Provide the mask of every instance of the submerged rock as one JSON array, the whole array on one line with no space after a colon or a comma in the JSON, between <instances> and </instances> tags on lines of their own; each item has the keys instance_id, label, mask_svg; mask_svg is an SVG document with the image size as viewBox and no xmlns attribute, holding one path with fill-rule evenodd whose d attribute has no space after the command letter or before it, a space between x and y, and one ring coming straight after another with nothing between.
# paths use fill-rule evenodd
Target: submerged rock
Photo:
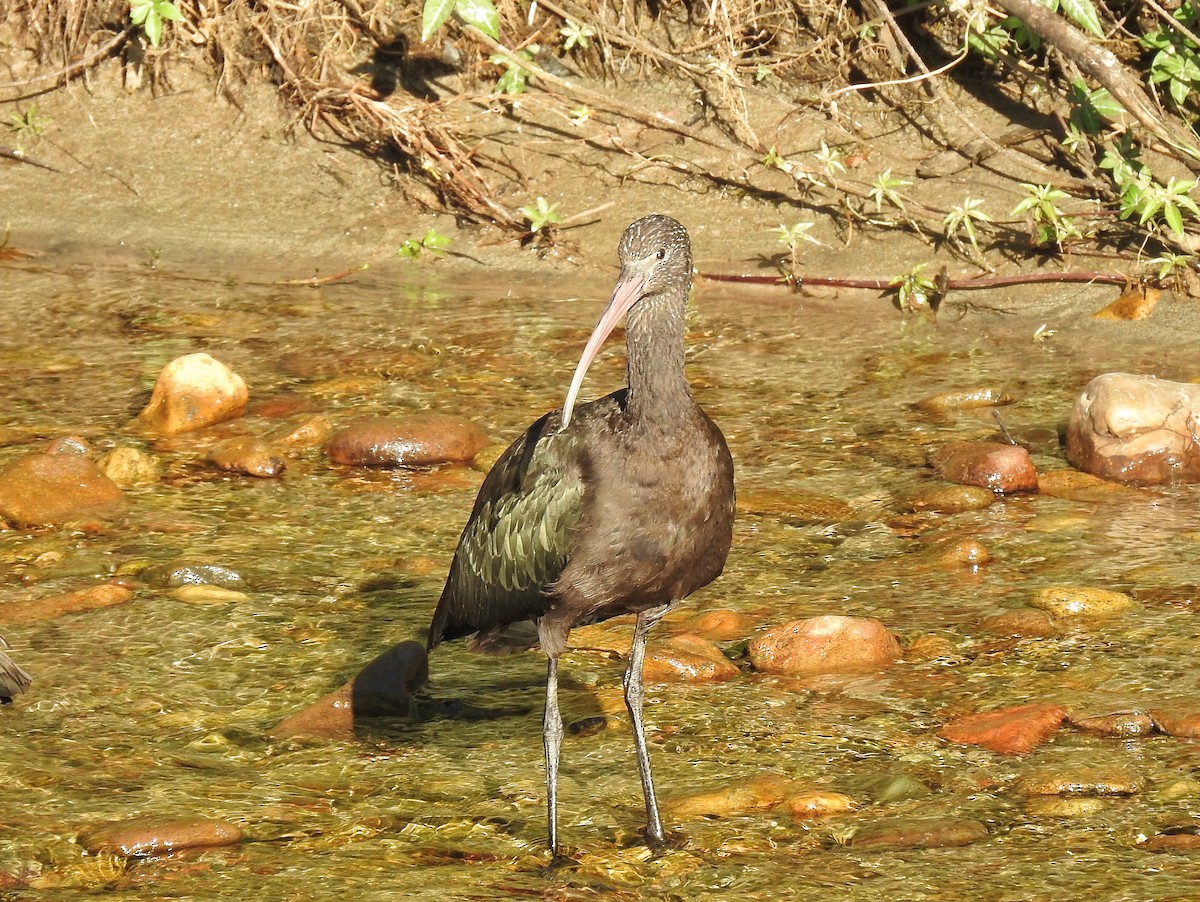
<instances>
[{"instance_id":1,"label":"submerged rock","mask_svg":"<svg viewBox=\"0 0 1200 902\"><path fill-rule=\"evenodd\" d=\"M718 817L735 816L772 808L790 796L795 791L796 785L791 779L779 775L769 774L744 782L734 782L720 788L695 794L668 805L673 816L682 819L700 817Z\"/></svg>"},{"instance_id":2,"label":"submerged rock","mask_svg":"<svg viewBox=\"0 0 1200 902\"><path fill-rule=\"evenodd\" d=\"M863 851L879 851L907 849L960 847L986 839L989 834L984 824L973 819L957 817L913 817L909 818L889 818L864 826L853 834L848 843L850 847Z\"/></svg>"},{"instance_id":3,"label":"submerged rock","mask_svg":"<svg viewBox=\"0 0 1200 902\"><path fill-rule=\"evenodd\" d=\"M889 668L900 655L900 643L881 621L871 618L825 615L803 620L790 621L760 633L751 640L747 649L754 668L760 672L791 675L804 674L872 672Z\"/></svg>"},{"instance_id":4,"label":"submerged rock","mask_svg":"<svg viewBox=\"0 0 1200 902\"><path fill-rule=\"evenodd\" d=\"M1067 710L1058 704L1035 703L957 718L945 724L938 732L941 737L955 743L978 745L1003 755L1025 755L1048 740L1067 716Z\"/></svg>"},{"instance_id":5,"label":"submerged rock","mask_svg":"<svg viewBox=\"0 0 1200 902\"><path fill-rule=\"evenodd\" d=\"M1148 781L1142 776L1125 769L1109 769L1099 766L1071 767L1065 766L1052 769L1045 769L1023 776L1015 786L1016 791L1027 796L1052 796L1069 795L1092 796L1118 796L1131 795L1144 791Z\"/></svg>"},{"instance_id":6,"label":"submerged rock","mask_svg":"<svg viewBox=\"0 0 1200 902\"><path fill-rule=\"evenodd\" d=\"M154 456L140 449L129 446L121 446L113 449L100 458L98 466L117 486L148 485L156 483L161 476L162 468Z\"/></svg>"},{"instance_id":7,"label":"submerged rock","mask_svg":"<svg viewBox=\"0 0 1200 902\"><path fill-rule=\"evenodd\" d=\"M996 502L996 494L988 488L975 485L962 485L954 484L925 489L910 499L909 504L913 511L930 511L950 514L982 509L990 506Z\"/></svg>"},{"instance_id":8,"label":"submerged rock","mask_svg":"<svg viewBox=\"0 0 1200 902\"><path fill-rule=\"evenodd\" d=\"M1034 638L1047 638L1059 635L1064 629L1047 612L1033 608L1020 608L1000 612L985 619L980 626L981 631L997 635Z\"/></svg>"},{"instance_id":9,"label":"submerged rock","mask_svg":"<svg viewBox=\"0 0 1200 902\"><path fill-rule=\"evenodd\" d=\"M852 521L858 518L856 511L846 502L834 497L796 489L762 488L739 489L736 501L737 513L742 514L760 514L779 517L803 523L835 523Z\"/></svg>"},{"instance_id":10,"label":"submerged rock","mask_svg":"<svg viewBox=\"0 0 1200 902\"><path fill-rule=\"evenodd\" d=\"M326 454L334 463L352 466L394 467L426 466L445 462L467 463L487 445L488 439L484 432L472 423L452 415L433 413L420 413L405 417L361 419L335 432L326 446Z\"/></svg>"},{"instance_id":11,"label":"submerged rock","mask_svg":"<svg viewBox=\"0 0 1200 902\"><path fill-rule=\"evenodd\" d=\"M748 635L752 628L750 619L739 612L728 609L718 609L697 614L687 622L686 629L712 641L728 641L742 638Z\"/></svg>"},{"instance_id":12,"label":"submerged rock","mask_svg":"<svg viewBox=\"0 0 1200 902\"><path fill-rule=\"evenodd\" d=\"M346 738L352 736L356 725L362 718L389 716L414 717L415 711L414 692L428 681L428 659L424 646L414 641L405 641L392 647L365 666L354 678L335 691L278 724L269 734L276 737L313 736L332 738Z\"/></svg>"},{"instance_id":13,"label":"submerged rock","mask_svg":"<svg viewBox=\"0 0 1200 902\"><path fill-rule=\"evenodd\" d=\"M983 487L1002 494L1037 490L1037 473L1027 450L1021 446L995 442L969 441L951 443L931 456L930 462L943 478L951 482Z\"/></svg>"},{"instance_id":14,"label":"submerged rock","mask_svg":"<svg viewBox=\"0 0 1200 902\"><path fill-rule=\"evenodd\" d=\"M1152 716L1147 712L1133 710L1129 711L1104 714L1078 714L1072 711L1069 722L1076 728L1106 736L1121 738L1134 738L1148 735L1154 732L1156 728Z\"/></svg>"},{"instance_id":15,"label":"submerged rock","mask_svg":"<svg viewBox=\"0 0 1200 902\"><path fill-rule=\"evenodd\" d=\"M715 682L728 680L738 676L740 671L714 643L697 635L687 633L673 636L652 646L646 653L643 675L646 682Z\"/></svg>"},{"instance_id":16,"label":"submerged rock","mask_svg":"<svg viewBox=\"0 0 1200 902\"><path fill-rule=\"evenodd\" d=\"M795 820L810 820L844 813L858 809L858 803L850 796L843 793L824 790L808 790L791 795L783 801Z\"/></svg>"},{"instance_id":17,"label":"submerged rock","mask_svg":"<svg viewBox=\"0 0 1200 902\"><path fill-rule=\"evenodd\" d=\"M1045 611L1052 617L1058 620L1091 621L1105 619L1128 612L1138 606L1131 597L1123 593L1094 587L1062 585L1056 585L1043 588L1036 592L1029 602L1032 607Z\"/></svg>"},{"instance_id":18,"label":"submerged rock","mask_svg":"<svg viewBox=\"0 0 1200 902\"><path fill-rule=\"evenodd\" d=\"M930 396L916 402L914 406L919 410L936 413L943 413L991 407L1005 406L1014 403L1015 398L1010 394L994 387L984 387L975 389L951 391Z\"/></svg>"},{"instance_id":19,"label":"submerged rock","mask_svg":"<svg viewBox=\"0 0 1200 902\"><path fill-rule=\"evenodd\" d=\"M1072 409L1067 432L1067 457L1072 466L1101 477L1139 484L1200 480L1200 445L1195 441L1200 427L1200 385L1170 382L1150 376L1108 372L1096 377L1083 390Z\"/></svg>"},{"instance_id":20,"label":"submerged rock","mask_svg":"<svg viewBox=\"0 0 1200 902\"><path fill-rule=\"evenodd\" d=\"M1200 699L1167 700L1156 704L1149 712L1157 728L1168 735L1183 738L1195 739L1200 738Z\"/></svg>"},{"instance_id":21,"label":"submerged rock","mask_svg":"<svg viewBox=\"0 0 1200 902\"><path fill-rule=\"evenodd\" d=\"M232 845L241 841L244 835L242 829L233 823L220 819L179 815L149 815L109 823L87 830L80 834L80 844L92 854L105 853L132 856L149 856L162 855L187 849L206 848Z\"/></svg>"},{"instance_id":22,"label":"submerged rock","mask_svg":"<svg viewBox=\"0 0 1200 902\"><path fill-rule=\"evenodd\" d=\"M282 457L275 453L273 449L261 440L242 436L221 441L210 450L208 458L219 470L261 478L274 478L283 474L286 465Z\"/></svg>"},{"instance_id":23,"label":"submerged rock","mask_svg":"<svg viewBox=\"0 0 1200 902\"><path fill-rule=\"evenodd\" d=\"M1110 481L1078 470L1056 470L1039 475L1038 484L1039 494L1080 502L1099 502L1116 498L1138 497L1140 491L1124 484ZM1142 497L1149 497L1145 492L1141 492Z\"/></svg>"},{"instance_id":24,"label":"submerged rock","mask_svg":"<svg viewBox=\"0 0 1200 902\"><path fill-rule=\"evenodd\" d=\"M177 358L168 363L160 373L149 401L138 418L154 431L167 435L174 435L196 430L240 416L244 413L248 399L248 391L244 380L224 364L205 353L196 353Z\"/></svg>"},{"instance_id":25,"label":"submerged rock","mask_svg":"<svg viewBox=\"0 0 1200 902\"><path fill-rule=\"evenodd\" d=\"M126 512L126 503L121 489L90 457L90 447L79 439L69 438L56 441L45 450L19 458L0 471L0 517L18 527L46 526L88 519L115 520Z\"/></svg>"},{"instance_id":26,"label":"submerged rock","mask_svg":"<svg viewBox=\"0 0 1200 902\"><path fill-rule=\"evenodd\" d=\"M134 591L117 579L75 591L0 605L0 623L13 624L24 624L54 619L69 614L122 604L134 598Z\"/></svg>"}]
</instances>

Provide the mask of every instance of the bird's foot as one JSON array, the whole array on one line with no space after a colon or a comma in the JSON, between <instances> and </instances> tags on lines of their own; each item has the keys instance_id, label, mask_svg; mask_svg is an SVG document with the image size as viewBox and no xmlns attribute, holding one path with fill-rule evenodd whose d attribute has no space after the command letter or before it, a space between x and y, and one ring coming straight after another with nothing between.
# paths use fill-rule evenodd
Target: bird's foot
<instances>
[{"instance_id":1,"label":"bird's foot","mask_svg":"<svg viewBox=\"0 0 1200 902\"><path fill-rule=\"evenodd\" d=\"M687 835L680 831L663 831L657 835L648 828L643 828L642 833L646 844L653 852L659 852L677 850L685 848L688 843Z\"/></svg>"},{"instance_id":2,"label":"bird's foot","mask_svg":"<svg viewBox=\"0 0 1200 902\"><path fill-rule=\"evenodd\" d=\"M579 864L575 859L563 853L559 850L554 850L550 861L545 867L544 872L547 876L552 875L565 868Z\"/></svg>"}]
</instances>

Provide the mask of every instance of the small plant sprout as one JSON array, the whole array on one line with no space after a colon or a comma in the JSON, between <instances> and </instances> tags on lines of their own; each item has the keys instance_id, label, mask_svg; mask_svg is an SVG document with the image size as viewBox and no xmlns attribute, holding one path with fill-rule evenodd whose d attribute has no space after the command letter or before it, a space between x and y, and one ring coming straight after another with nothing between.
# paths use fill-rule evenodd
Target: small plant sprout
<instances>
[{"instance_id":1,"label":"small plant sprout","mask_svg":"<svg viewBox=\"0 0 1200 902\"><path fill-rule=\"evenodd\" d=\"M901 310L905 312L923 312L931 310L931 300L937 291L937 287L934 281L923 274L926 264L918 264L911 270L891 283L896 290L898 303Z\"/></svg>"},{"instance_id":2,"label":"small plant sprout","mask_svg":"<svg viewBox=\"0 0 1200 902\"><path fill-rule=\"evenodd\" d=\"M952 241L958 241L958 233L960 229L965 233L968 241L977 254L980 253L976 228L977 223L984 224L993 221L981 208L983 201L977 198L966 198L963 202L950 210L943 221L946 237Z\"/></svg>"},{"instance_id":3,"label":"small plant sprout","mask_svg":"<svg viewBox=\"0 0 1200 902\"><path fill-rule=\"evenodd\" d=\"M838 175L846 173L846 167L844 161L847 153L841 148L830 148L823 140L815 156L821 164L823 174L832 179Z\"/></svg>"},{"instance_id":4,"label":"small plant sprout","mask_svg":"<svg viewBox=\"0 0 1200 902\"><path fill-rule=\"evenodd\" d=\"M590 120L592 112L588 106L584 105L570 110L570 123L575 126L582 126Z\"/></svg>"},{"instance_id":5,"label":"small plant sprout","mask_svg":"<svg viewBox=\"0 0 1200 902\"><path fill-rule=\"evenodd\" d=\"M1181 273L1185 271L1193 265L1195 259L1192 255L1184 254L1164 253L1160 256L1149 260L1148 264L1156 267L1156 279L1161 283L1171 280L1178 280Z\"/></svg>"},{"instance_id":6,"label":"small plant sprout","mask_svg":"<svg viewBox=\"0 0 1200 902\"><path fill-rule=\"evenodd\" d=\"M425 252L435 257L441 257L445 255L446 249L451 243L452 239L430 228L421 239L406 239L397 251L397 255L411 259L419 259Z\"/></svg>"},{"instance_id":7,"label":"small plant sprout","mask_svg":"<svg viewBox=\"0 0 1200 902\"><path fill-rule=\"evenodd\" d=\"M1035 240L1038 245L1054 244L1061 248L1065 242L1072 238L1081 238L1081 234L1074 224L1058 206L1058 202L1070 198L1069 194L1050 185L1036 185L1022 182L1021 187L1030 195L1020 201L1011 211L1010 215L1028 214L1034 227Z\"/></svg>"},{"instance_id":8,"label":"small plant sprout","mask_svg":"<svg viewBox=\"0 0 1200 902\"><path fill-rule=\"evenodd\" d=\"M176 21L182 20L182 15L179 9L169 0L131 0L129 17L132 24L141 27L152 46L157 47L161 40L165 20Z\"/></svg>"},{"instance_id":9,"label":"small plant sprout","mask_svg":"<svg viewBox=\"0 0 1200 902\"><path fill-rule=\"evenodd\" d=\"M869 196L874 200L876 213L880 213L885 202L899 210L904 211L903 199L897 190L912 183L893 176L890 166L882 172L876 179L869 192Z\"/></svg>"},{"instance_id":10,"label":"small plant sprout","mask_svg":"<svg viewBox=\"0 0 1200 902\"><path fill-rule=\"evenodd\" d=\"M32 104L23 112L12 112L7 121L8 127L14 131L19 139L36 138L43 134L49 122L47 118L42 116L37 112L36 105Z\"/></svg>"},{"instance_id":11,"label":"small plant sprout","mask_svg":"<svg viewBox=\"0 0 1200 902\"><path fill-rule=\"evenodd\" d=\"M785 245L788 249L791 262L791 272L795 272L798 264L797 259L797 252L800 242L804 241L820 246L821 242L808 232L814 227L814 222L798 222L793 227L782 224L774 230L778 237L779 242Z\"/></svg>"},{"instance_id":12,"label":"small plant sprout","mask_svg":"<svg viewBox=\"0 0 1200 902\"><path fill-rule=\"evenodd\" d=\"M492 0L425 0L422 10L421 42L427 42L442 27L452 14L465 24L475 27L495 40L499 40L499 16Z\"/></svg>"},{"instance_id":13,"label":"small plant sprout","mask_svg":"<svg viewBox=\"0 0 1200 902\"><path fill-rule=\"evenodd\" d=\"M779 154L775 146L771 146L765 155L760 159L760 163L767 168L772 168L783 169L786 161Z\"/></svg>"},{"instance_id":14,"label":"small plant sprout","mask_svg":"<svg viewBox=\"0 0 1200 902\"><path fill-rule=\"evenodd\" d=\"M558 203L551 204L546 201L544 197L538 196L535 205L522 206L521 211L530 224L530 234L544 233L548 235L552 226L561 222L562 218L558 211Z\"/></svg>"},{"instance_id":15,"label":"small plant sprout","mask_svg":"<svg viewBox=\"0 0 1200 902\"><path fill-rule=\"evenodd\" d=\"M497 81L495 88L498 93L516 95L523 93L530 74L529 70L515 63L509 58L499 54L490 57L490 62L505 67L505 71ZM540 48L536 45L531 45L515 54L516 58L526 62L531 62Z\"/></svg>"},{"instance_id":16,"label":"small plant sprout","mask_svg":"<svg viewBox=\"0 0 1200 902\"><path fill-rule=\"evenodd\" d=\"M577 23L569 19L564 26L558 33L564 38L563 50L569 52L575 48L586 49L590 46L590 39L596 36L596 32L590 25Z\"/></svg>"}]
</instances>

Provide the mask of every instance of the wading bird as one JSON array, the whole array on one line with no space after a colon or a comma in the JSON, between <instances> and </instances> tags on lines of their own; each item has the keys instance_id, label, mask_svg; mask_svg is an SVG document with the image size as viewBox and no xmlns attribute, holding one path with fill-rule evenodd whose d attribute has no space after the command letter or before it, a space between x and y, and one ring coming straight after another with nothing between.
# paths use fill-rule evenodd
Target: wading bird
<instances>
[{"instance_id":1,"label":"wading bird","mask_svg":"<svg viewBox=\"0 0 1200 902\"><path fill-rule=\"evenodd\" d=\"M580 358L562 408L540 418L500 456L484 481L460 540L430 628L428 646L470 635L475 650L500 652L537 646L549 657L543 730L548 784L548 840L557 857L557 773L563 728L557 699L557 664L572 628L625 614L637 614L624 685L647 812L646 841L654 847L666 840L655 798L643 724L643 662L648 632L676 603L721 573L730 547L734 507L733 463L722 433L694 401L684 371L685 314L692 269L689 237L683 226L666 215L651 215L630 224L619 243L620 274L612 296ZM627 386L600 399L574 406L585 375L603 343L623 317L626 323Z\"/></svg>"}]
</instances>

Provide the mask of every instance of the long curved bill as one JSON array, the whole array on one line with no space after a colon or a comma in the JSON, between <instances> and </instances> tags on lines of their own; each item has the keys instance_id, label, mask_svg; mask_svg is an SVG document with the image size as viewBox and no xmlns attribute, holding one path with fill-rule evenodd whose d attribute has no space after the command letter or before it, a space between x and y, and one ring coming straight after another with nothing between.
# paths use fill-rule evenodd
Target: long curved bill
<instances>
[{"instance_id":1,"label":"long curved bill","mask_svg":"<svg viewBox=\"0 0 1200 902\"><path fill-rule=\"evenodd\" d=\"M586 373L606 340L624 316L641 297L647 281L646 275L623 268L610 300L588 340L575 370L562 411L562 428L569 425L574 406Z\"/></svg>"}]
</instances>

